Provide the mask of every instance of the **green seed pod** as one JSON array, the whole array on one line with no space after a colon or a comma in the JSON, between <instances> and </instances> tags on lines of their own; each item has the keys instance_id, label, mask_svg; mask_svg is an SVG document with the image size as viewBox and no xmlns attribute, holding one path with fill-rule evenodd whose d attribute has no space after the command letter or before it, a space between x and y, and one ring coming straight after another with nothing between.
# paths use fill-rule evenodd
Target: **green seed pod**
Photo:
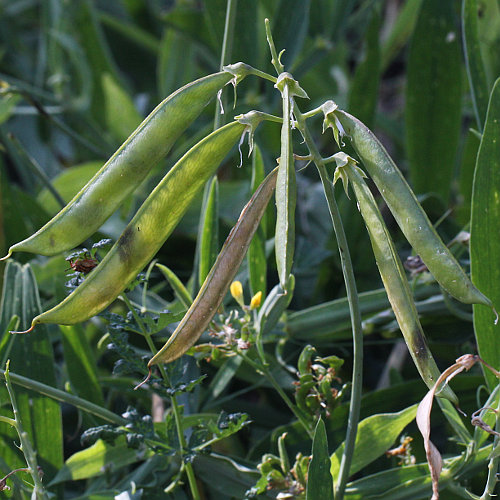
<instances>
[{"instance_id":1,"label":"green seed pod","mask_svg":"<svg viewBox=\"0 0 500 500\"><path fill-rule=\"evenodd\" d=\"M297 366L298 368L299 375L303 375L306 374L311 373L312 357L317 354L314 347L310 345L306 345L303 349L299 357Z\"/></svg>"},{"instance_id":2,"label":"green seed pod","mask_svg":"<svg viewBox=\"0 0 500 500\"><path fill-rule=\"evenodd\" d=\"M439 377L440 372L433 358L422 329L406 275L390 235L371 191L363 180L364 174L356 165L354 160L343 153L337 153L336 157L338 168L341 172L339 177L346 176L351 184L358 202L359 209L364 220L371 240L373 251L385 289L404 338L414 362L423 380L429 388L433 387ZM447 385L440 395L457 404L457 398Z\"/></svg>"},{"instance_id":3,"label":"green seed pod","mask_svg":"<svg viewBox=\"0 0 500 500\"><path fill-rule=\"evenodd\" d=\"M197 194L244 132L247 125L236 122L232 122L209 135L188 151L167 174L148 197L104 259L75 291L59 304L33 319L32 328L39 323L73 324L87 320L108 307L154 256L178 223Z\"/></svg>"},{"instance_id":4,"label":"green seed pod","mask_svg":"<svg viewBox=\"0 0 500 500\"><path fill-rule=\"evenodd\" d=\"M277 208L275 246L277 268L281 286L287 294L292 265L295 243L295 213L297 190L291 132L291 99L296 93L292 90L299 85L289 73L282 73L278 79L276 86L282 93L283 113L283 121L281 133L281 148L279 164L279 170L276 189L276 204Z\"/></svg>"},{"instance_id":5,"label":"green seed pod","mask_svg":"<svg viewBox=\"0 0 500 500\"><path fill-rule=\"evenodd\" d=\"M346 112L337 109L336 105L330 101L324 104L325 125L330 126L339 133L349 136L353 146L371 178L372 178L409 243L419 255L439 284L450 294L461 302L482 304L492 307L491 301L474 286L467 275L438 235L405 179L385 149L372 132L361 122Z\"/></svg>"},{"instance_id":6,"label":"green seed pod","mask_svg":"<svg viewBox=\"0 0 500 500\"><path fill-rule=\"evenodd\" d=\"M271 197L276 184L277 171L275 168L266 178L243 209L239 218L226 240L224 245L193 303L172 335L162 349L148 362L148 367L162 362L168 363L182 356L198 339L206 329L222 302L239 268Z\"/></svg>"},{"instance_id":7,"label":"green seed pod","mask_svg":"<svg viewBox=\"0 0 500 500\"><path fill-rule=\"evenodd\" d=\"M13 245L9 250L8 257L15 251L22 251L48 255L53 255L66 251L75 247L98 230L101 225L113 214L123 201L144 179L153 166L164 158L176 140L199 115L203 109L223 86L234 77L229 72L220 72L197 80L179 89L161 102L78 194L59 213L37 232L25 240Z\"/></svg>"}]
</instances>

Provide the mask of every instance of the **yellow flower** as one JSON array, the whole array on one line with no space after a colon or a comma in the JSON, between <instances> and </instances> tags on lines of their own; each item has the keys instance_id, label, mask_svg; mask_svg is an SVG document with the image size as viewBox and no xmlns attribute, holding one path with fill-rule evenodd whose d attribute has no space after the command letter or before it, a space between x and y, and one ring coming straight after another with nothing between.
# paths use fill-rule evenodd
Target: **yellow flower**
<instances>
[{"instance_id":1,"label":"yellow flower","mask_svg":"<svg viewBox=\"0 0 500 500\"><path fill-rule=\"evenodd\" d=\"M250 305L250 309L253 310L259 308L261 304L262 297L262 293L263 292L259 291L252 297Z\"/></svg>"},{"instance_id":2,"label":"yellow flower","mask_svg":"<svg viewBox=\"0 0 500 500\"><path fill-rule=\"evenodd\" d=\"M240 306L243 306L244 304L243 290L241 282L237 281L235 281L231 283L230 288L230 292L234 299L237 301Z\"/></svg>"}]
</instances>

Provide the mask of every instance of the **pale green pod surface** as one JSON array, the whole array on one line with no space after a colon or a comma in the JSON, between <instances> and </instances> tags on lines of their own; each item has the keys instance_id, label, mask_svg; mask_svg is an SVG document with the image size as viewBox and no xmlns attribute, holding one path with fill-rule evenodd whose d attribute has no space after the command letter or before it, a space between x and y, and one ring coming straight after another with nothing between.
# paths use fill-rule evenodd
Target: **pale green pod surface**
<instances>
[{"instance_id":1,"label":"pale green pod surface","mask_svg":"<svg viewBox=\"0 0 500 500\"><path fill-rule=\"evenodd\" d=\"M197 117L219 90L234 77L230 73L220 72L197 80L179 89L160 103L78 194L59 213L37 232L25 240L13 245L9 250L9 255L15 251L23 251L47 255L53 255L72 249L97 231L106 220L112 215L122 202L144 179L153 166L164 158L176 140Z\"/></svg>"},{"instance_id":2,"label":"pale green pod surface","mask_svg":"<svg viewBox=\"0 0 500 500\"><path fill-rule=\"evenodd\" d=\"M239 268L271 197L276 184L277 168L266 177L266 178L243 209L237 222L231 231L212 268L193 303L172 335L160 351L149 361L148 366L160 363L168 363L180 357L196 342L207 327L220 306Z\"/></svg>"},{"instance_id":3,"label":"pale green pod surface","mask_svg":"<svg viewBox=\"0 0 500 500\"><path fill-rule=\"evenodd\" d=\"M384 222L372 193L363 179L359 169L351 164L347 164L344 168L350 181L357 199L359 208L367 228L378 268L391 305L410 353L420 375L430 390L439 377L440 373L427 343L405 273L391 237ZM450 387L445 386L440 396L445 397L455 403L459 402Z\"/></svg>"},{"instance_id":4,"label":"pale green pod surface","mask_svg":"<svg viewBox=\"0 0 500 500\"><path fill-rule=\"evenodd\" d=\"M467 275L438 235L405 179L385 149L375 136L364 124L348 113L337 109L332 112L343 128L346 135L350 137L353 146L380 192L406 238L415 251L419 254L429 270L441 286L451 295L461 302L483 304L491 307L491 301L474 286Z\"/></svg>"},{"instance_id":5,"label":"pale green pod surface","mask_svg":"<svg viewBox=\"0 0 500 500\"><path fill-rule=\"evenodd\" d=\"M147 264L157 252L171 233L205 183L214 173L224 158L240 138L246 126L238 122L232 122L209 135L188 151L174 166L150 194L107 255L76 290L58 305L33 319L32 325L43 323L74 324L88 319L106 309Z\"/></svg>"},{"instance_id":6,"label":"pale green pod surface","mask_svg":"<svg viewBox=\"0 0 500 500\"><path fill-rule=\"evenodd\" d=\"M277 211L276 218L275 249L277 269L281 286L286 293L288 289L288 283L291 271L295 246L295 214L297 190L291 132L291 98L294 94L289 87L296 81L287 73L281 74L276 85L282 93L283 111L283 123L281 131L281 148L279 164L279 169L276 188L276 203Z\"/></svg>"}]
</instances>

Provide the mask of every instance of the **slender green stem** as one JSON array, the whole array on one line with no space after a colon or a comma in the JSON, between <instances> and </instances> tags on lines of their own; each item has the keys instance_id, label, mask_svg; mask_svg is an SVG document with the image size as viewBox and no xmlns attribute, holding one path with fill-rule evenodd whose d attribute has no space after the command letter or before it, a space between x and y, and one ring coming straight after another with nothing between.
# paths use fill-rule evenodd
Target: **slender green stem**
<instances>
[{"instance_id":1,"label":"slender green stem","mask_svg":"<svg viewBox=\"0 0 500 500\"><path fill-rule=\"evenodd\" d=\"M220 59L219 70L222 71L224 66L228 63L228 59L231 57L235 23L237 6L237 0L227 0L224 33ZM218 129L219 127L223 125L223 118L220 106L217 105L216 108L214 120L214 130Z\"/></svg>"},{"instance_id":2,"label":"slender green stem","mask_svg":"<svg viewBox=\"0 0 500 500\"><path fill-rule=\"evenodd\" d=\"M257 112L252 112L256 115L257 115L263 120L282 124L283 122L283 118L263 112L259 111ZM242 114L235 117L235 119L240 119L238 118L244 119L243 117L246 115ZM246 122L241 122L244 123L249 123L250 121Z\"/></svg>"},{"instance_id":3,"label":"slender green stem","mask_svg":"<svg viewBox=\"0 0 500 500\"><path fill-rule=\"evenodd\" d=\"M126 420L110 411L86 400L55 388L11 372L9 375L12 382L17 385L27 388L56 400L72 405L84 411L117 425L124 425ZM6 379L6 374L4 370L0 369L0 377Z\"/></svg>"},{"instance_id":4,"label":"slender green stem","mask_svg":"<svg viewBox=\"0 0 500 500\"><path fill-rule=\"evenodd\" d=\"M61 130L80 144L87 148L91 151L99 155L107 155L107 152L101 148L95 145L75 131L66 125L63 121L56 117L54 113L50 112L30 95L35 93L35 89L26 90L21 88L12 88L8 91L11 93L18 93L31 104L42 117L50 121Z\"/></svg>"},{"instance_id":5,"label":"slender green stem","mask_svg":"<svg viewBox=\"0 0 500 500\"><path fill-rule=\"evenodd\" d=\"M307 119L316 115L322 112L323 110L323 105L322 105L307 112L304 112L301 116L305 119Z\"/></svg>"},{"instance_id":6,"label":"slender green stem","mask_svg":"<svg viewBox=\"0 0 500 500\"><path fill-rule=\"evenodd\" d=\"M14 148L22 160L39 179L52 195L61 208L64 208L66 204L59 193L55 188L49 178L36 160L30 155L26 151L18 139L13 135L9 134L9 138Z\"/></svg>"},{"instance_id":7,"label":"slender green stem","mask_svg":"<svg viewBox=\"0 0 500 500\"><path fill-rule=\"evenodd\" d=\"M171 395L171 406L174 417L180 448L181 461L186 472L193 500L201 500L201 498L196 481L192 464L183 460L184 455L184 451L187 447L187 443L182 428L182 419L180 409L175 395ZM153 355L154 355L158 352L151 337L144 324L133 305L125 294L122 294L122 299L132 313L136 322L140 329ZM171 386L168 375L165 370L164 365L158 365L162 377L169 386Z\"/></svg>"},{"instance_id":8,"label":"slender green stem","mask_svg":"<svg viewBox=\"0 0 500 500\"><path fill-rule=\"evenodd\" d=\"M16 422L15 420L8 417L7 417L0 415L0 422L6 423L14 427L16 426Z\"/></svg>"},{"instance_id":9,"label":"slender green stem","mask_svg":"<svg viewBox=\"0 0 500 500\"><path fill-rule=\"evenodd\" d=\"M153 259L150 263L148 267L145 275L145 279L142 292L142 297L141 312L145 312L147 309L146 305L147 299L148 286L151 273L155 265L156 265L157 259Z\"/></svg>"},{"instance_id":10,"label":"slender green stem","mask_svg":"<svg viewBox=\"0 0 500 500\"><path fill-rule=\"evenodd\" d=\"M265 365L257 363L240 350L235 351L238 355L242 356L244 360L258 372L261 372L268 380L281 397L285 403L302 425L312 440L313 437L313 431L306 417L301 410L295 406L276 380L270 371Z\"/></svg>"},{"instance_id":11,"label":"slender green stem","mask_svg":"<svg viewBox=\"0 0 500 500\"><path fill-rule=\"evenodd\" d=\"M20 449L23 453L27 464L29 468L29 472L34 483L34 488L32 498L39 500L44 500L48 498L42 483L37 464L36 453L32 446L31 442L27 433L23 428L21 419L11 382L9 371L9 362L7 362L7 366L5 372L5 381L12 407L15 421L15 427L21 443Z\"/></svg>"},{"instance_id":12,"label":"slender green stem","mask_svg":"<svg viewBox=\"0 0 500 500\"><path fill-rule=\"evenodd\" d=\"M249 71L249 74L265 79L274 83L276 83L277 79L277 78L262 71L252 67Z\"/></svg>"},{"instance_id":13,"label":"slender green stem","mask_svg":"<svg viewBox=\"0 0 500 500\"><path fill-rule=\"evenodd\" d=\"M497 484L499 483L498 476L500 465L500 456L496 456L490 459L488 466L488 475L487 480L484 491L479 500L488 500L496 496L495 493ZM496 432L500 432L500 400L497 407L496 420L496 427L495 425ZM500 444L500 438L497 434L494 439L493 450L497 449Z\"/></svg>"},{"instance_id":14,"label":"slender green stem","mask_svg":"<svg viewBox=\"0 0 500 500\"><path fill-rule=\"evenodd\" d=\"M353 364L352 387L348 423L346 432L345 445L340 465L338 478L335 487L335 500L343 499L353 455L360 410L362 386L363 337L358 296L352 264L345 233L337 204L334 195L334 187L328 176L324 162L305 122L304 117L295 104L294 111L298 128L302 135L318 170L325 194L338 244L351 318L353 337Z\"/></svg>"},{"instance_id":15,"label":"slender green stem","mask_svg":"<svg viewBox=\"0 0 500 500\"><path fill-rule=\"evenodd\" d=\"M274 42L271 31L269 19L265 18L265 27L267 40L270 48L272 58L271 61L276 70L278 75L284 71L284 67L281 63L277 54Z\"/></svg>"}]
</instances>

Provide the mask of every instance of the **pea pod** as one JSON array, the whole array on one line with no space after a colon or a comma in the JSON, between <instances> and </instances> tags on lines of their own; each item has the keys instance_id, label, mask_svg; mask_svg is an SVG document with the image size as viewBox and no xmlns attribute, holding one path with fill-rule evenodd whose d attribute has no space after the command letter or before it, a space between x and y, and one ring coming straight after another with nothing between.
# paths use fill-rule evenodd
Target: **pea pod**
<instances>
[{"instance_id":1,"label":"pea pod","mask_svg":"<svg viewBox=\"0 0 500 500\"><path fill-rule=\"evenodd\" d=\"M58 305L33 319L31 330L36 324L43 323L74 324L86 320L102 311L119 295L153 257L173 230L197 194L244 132L247 126L235 121L213 132L188 151L174 166L150 194L107 255L77 289Z\"/></svg>"},{"instance_id":2,"label":"pea pod","mask_svg":"<svg viewBox=\"0 0 500 500\"><path fill-rule=\"evenodd\" d=\"M355 161L343 153L338 153L335 155L340 175L343 179L350 182L358 202L358 206L367 227L377 265L391 305L413 360L423 380L429 388L432 388L439 377L440 373L429 348L419 320L417 311L405 273L391 237L382 217L372 193L363 179L364 173L355 165ZM447 385L440 395L456 403L458 399Z\"/></svg>"},{"instance_id":3,"label":"pea pod","mask_svg":"<svg viewBox=\"0 0 500 500\"><path fill-rule=\"evenodd\" d=\"M372 132L361 122L351 115L338 109L334 103L330 101L324 104L325 124L349 136L353 146L371 178L372 178L409 243L420 256L427 267L439 284L450 294L461 302L482 304L492 307L491 301L474 286L467 275L438 235L405 179L385 149Z\"/></svg>"},{"instance_id":4,"label":"pea pod","mask_svg":"<svg viewBox=\"0 0 500 500\"><path fill-rule=\"evenodd\" d=\"M288 290L288 284L292 266L295 243L295 213L297 190L291 132L292 97L295 96L308 97L289 73L284 72L278 78L276 86L282 94L283 122L281 132L281 147L276 192L276 204L277 208L275 246L277 269L281 286L286 294Z\"/></svg>"},{"instance_id":5,"label":"pea pod","mask_svg":"<svg viewBox=\"0 0 500 500\"><path fill-rule=\"evenodd\" d=\"M180 357L195 343L209 324L220 305L239 268L268 204L276 184L277 168L264 180L242 211L240 217L228 236L224 245L193 303L172 335L163 347L148 363L148 367L161 362L168 363Z\"/></svg>"},{"instance_id":6,"label":"pea pod","mask_svg":"<svg viewBox=\"0 0 500 500\"><path fill-rule=\"evenodd\" d=\"M179 89L161 102L78 194L59 213L37 232L28 238L10 247L8 257L15 251L23 251L47 255L53 255L74 248L91 235L109 218L122 202L144 179L153 166L165 156L179 136L197 117L208 103L224 85L230 81L233 75L227 72L219 72L197 80Z\"/></svg>"}]
</instances>

